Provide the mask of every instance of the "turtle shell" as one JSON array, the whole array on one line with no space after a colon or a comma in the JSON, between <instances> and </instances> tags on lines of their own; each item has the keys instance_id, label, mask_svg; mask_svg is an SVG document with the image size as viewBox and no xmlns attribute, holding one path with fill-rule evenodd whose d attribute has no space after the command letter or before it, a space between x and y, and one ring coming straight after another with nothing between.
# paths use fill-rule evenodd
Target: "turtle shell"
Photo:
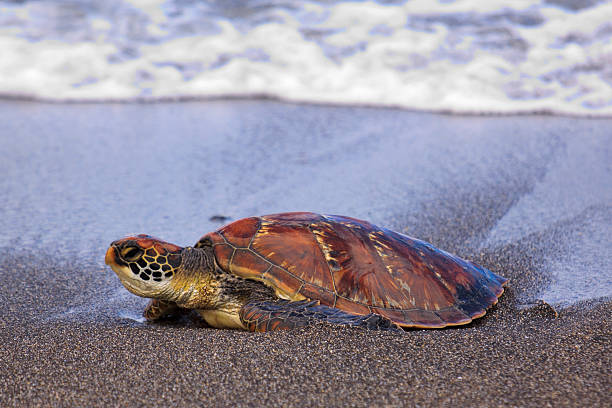
<instances>
[{"instance_id":1,"label":"turtle shell","mask_svg":"<svg viewBox=\"0 0 612 408\"><path fill-rule=\"evenodd\" d=\"M364 221L348 217L301 212L277 214L243 219L232 223L202 237L195 246L212 245L219 267L240 277L261 281L274 289L279 297L292 300L318 300L322 304L356 314L377 313L404 327L436 328L464 324L485 314L487 308L496 303L507 280L480 266L438 249L427 243Z\"/></svg>"}]
</instances>

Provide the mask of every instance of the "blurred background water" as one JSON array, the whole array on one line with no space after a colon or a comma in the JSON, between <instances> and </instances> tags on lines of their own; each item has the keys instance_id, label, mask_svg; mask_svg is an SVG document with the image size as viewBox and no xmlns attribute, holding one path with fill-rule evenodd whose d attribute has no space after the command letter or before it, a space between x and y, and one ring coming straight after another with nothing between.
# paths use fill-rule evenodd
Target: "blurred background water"
<instances>
[{"instance_id":1,"label":"blurred background water","mask_svg":"<svg viewBox=\"0 0 612 408\"><path fill-rule=\"evenodd\" d=\"M347 1L259 0L240 1L152 0L1 0L0 5L0 96L58 101L143 101L232 97L268 97L300 102L386 106L461 113L494 113L547 112L593 116L612 115L612 2L592 0L514 0L501 2L473 0Z\"/></svg>"}]
</instances>

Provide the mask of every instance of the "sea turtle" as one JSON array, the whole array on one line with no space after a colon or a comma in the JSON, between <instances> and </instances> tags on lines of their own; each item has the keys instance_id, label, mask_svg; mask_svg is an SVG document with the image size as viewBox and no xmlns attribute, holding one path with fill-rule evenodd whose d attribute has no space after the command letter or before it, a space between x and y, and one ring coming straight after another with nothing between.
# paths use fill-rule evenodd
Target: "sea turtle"
<instances>
[{"instance_id":1,"label":"sea turtle","mask_svg":"<svg viewBox=\"0 0 612 408\"><path fill-rule=\"evenodd\" d=\"M152 298L144 313L146 319L153 320L189 309L195 309L209 325L219 328L237 328L255 331L266 331L298 327L321 321L378 329L416 328L437 328L468 323L486 313L487 308L497 303L508 280L480 266L438 249L427 243L364 221L348 217L301 212L269 215L242 219L205 235L192 247L181 247L147 235L131 236L112 242L105 259L128 290L139 296Z\"/></svg>"}]
</instances>

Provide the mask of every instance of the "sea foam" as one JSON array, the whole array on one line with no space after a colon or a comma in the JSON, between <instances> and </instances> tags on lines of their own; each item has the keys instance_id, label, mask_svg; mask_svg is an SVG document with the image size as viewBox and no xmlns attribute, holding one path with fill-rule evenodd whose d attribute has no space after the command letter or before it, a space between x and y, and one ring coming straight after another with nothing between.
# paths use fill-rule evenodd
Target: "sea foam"
<instances>
[{"instance_id":1,"label":"sea foam","mask_svg":"<svg viewBox=\"0 0 612 408\"><path fill-rule=\"evenodd\" d=\"M383 106L460 113L519 113L542 112L594 116L612 116L612 2L589 2L516 0L503 2L414 0L403 2L315 2L295 1L197 2L182 0L112 0L101 2L90 0L0 2L0 96L57 101L139 101L231 97L268 97L297 102Z\"/></svg>"}]
</instances>

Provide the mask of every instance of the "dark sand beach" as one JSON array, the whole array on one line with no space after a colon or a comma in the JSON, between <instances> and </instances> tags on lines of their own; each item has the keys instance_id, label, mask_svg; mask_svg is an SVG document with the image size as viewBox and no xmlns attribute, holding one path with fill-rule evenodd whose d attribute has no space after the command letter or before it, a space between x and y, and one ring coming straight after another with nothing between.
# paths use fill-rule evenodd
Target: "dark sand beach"
<instances>
[{"instance_id":1,"label":"dark sand beach","mask_svg":"<svg viewBox=\"0 0 612 408\"><path fill-rule=\"evenodd\" d=\"M612 121L543 116L462 117L381 109L321 107L258 101L222 101L168 104L66 105L0 102L0 190L0 382L0 406L453 406L610 406L612 402L612 254ZM249 215L299 210L354 216L423 239L509 278L509 286L498 304L484 317L467 326L440 330L412 330L402 334L320 325L293 331L263 334L211 329L190 318L150 324L139 318L146 301L129 294L103 260L109 242L129 233L148 233L182 245L194 244L201 235L222 225L219 215L234 220Z\"/></svg>"}]
</instances>

